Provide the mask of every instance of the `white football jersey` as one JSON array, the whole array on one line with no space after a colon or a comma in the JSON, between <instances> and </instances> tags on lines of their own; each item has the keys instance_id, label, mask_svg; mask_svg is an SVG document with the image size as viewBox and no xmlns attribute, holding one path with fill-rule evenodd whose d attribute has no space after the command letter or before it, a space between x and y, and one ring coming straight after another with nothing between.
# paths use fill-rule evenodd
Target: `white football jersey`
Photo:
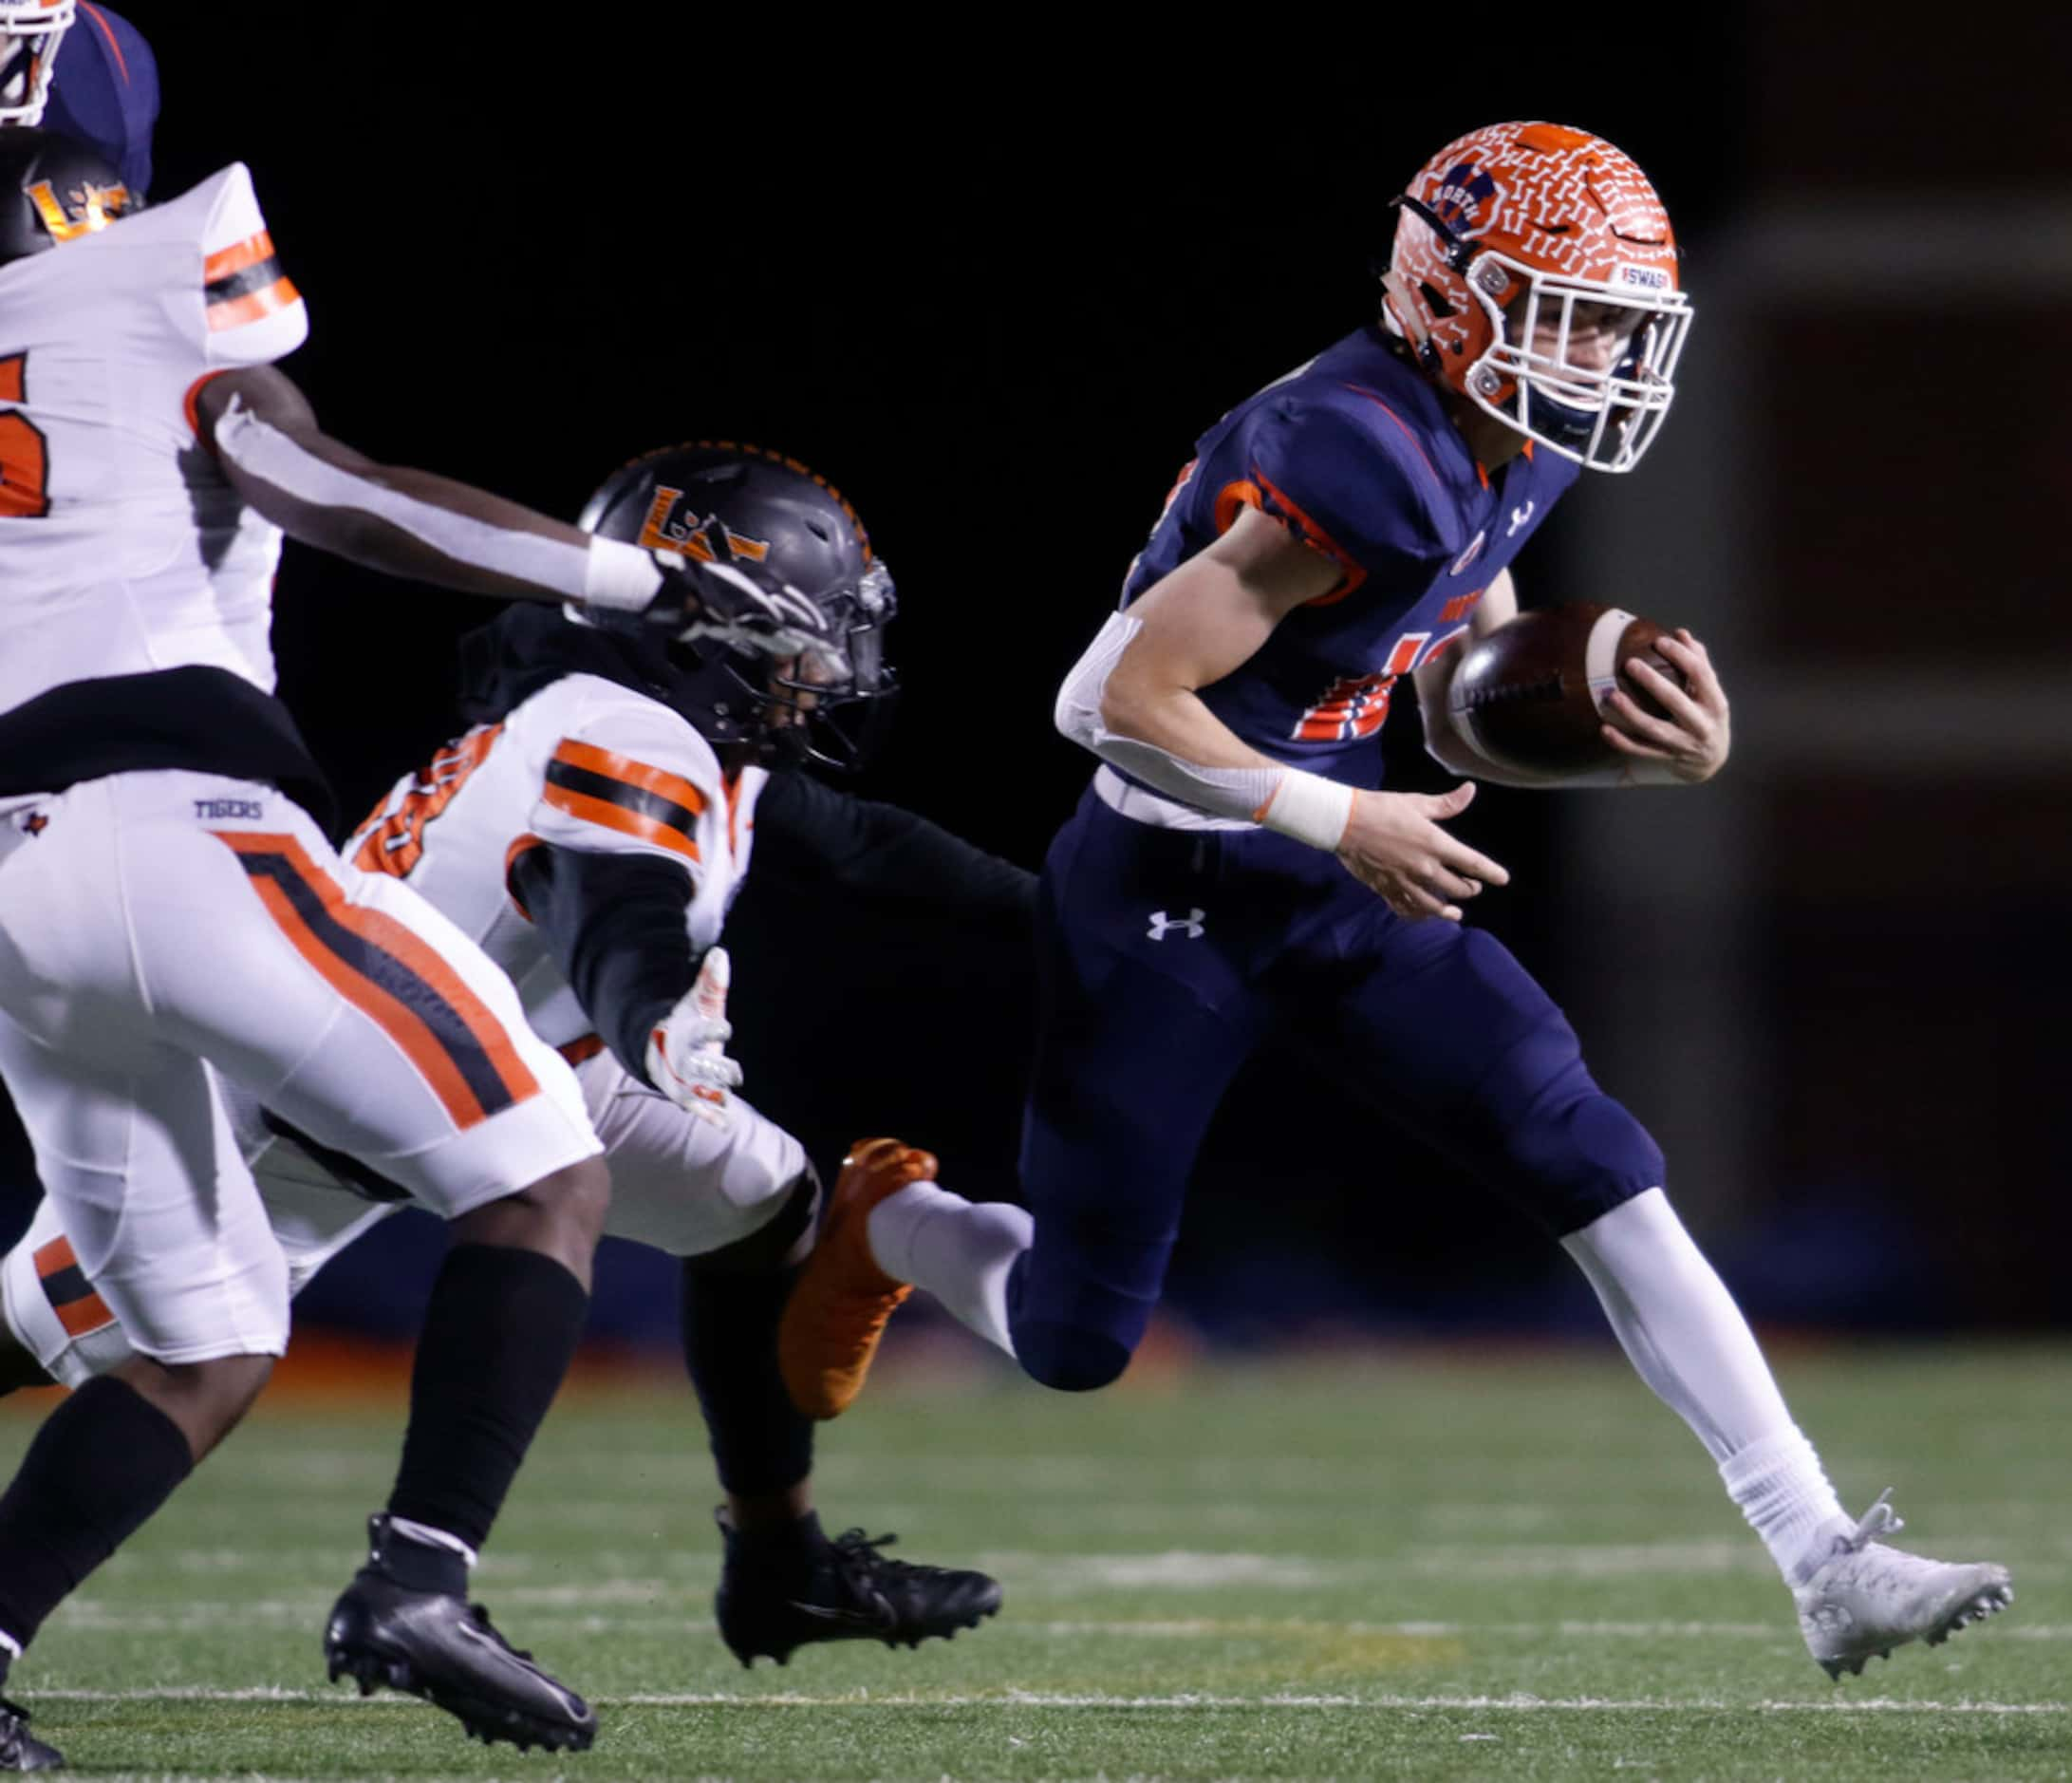
<instances>
[{"instance_id":1,"label":"white football jersey","mask_svg":"<svg viewBox=\"0 0 2072 1783\"><path fill-rule=\"evenodd\" d=\"M651 698L596 675L565 675L522 703L497 723L479 725L440 751L422 773L402 778L341 852L362 869L401 877L478 944L516 985L529 1021L542 1039L561 1046L593 1030L538 932L506 890L511 866L524 850L543 842L589 853L643 854L672 862L689 873L695 890L686 913L686 954L714 946L749 864L756 805L769 774L758 766L725 776L710 744L684 717Z\"/></svg>"},{"instance_id":2,"label":"white football jersey","mask_svg":"<svg viewBox=\"0 0 2072 1783\"><path fill-rule=\"evenodd\" d=\"M304 341L306 307L275 257L246 166L234 163L177 198L0 268L0 712L65 683L197 665L225 668L271 692L271 590L280 553L281 532L243 504L196 434L195 398L212 374L279 359Z\"/></svg>"}]
</instances>

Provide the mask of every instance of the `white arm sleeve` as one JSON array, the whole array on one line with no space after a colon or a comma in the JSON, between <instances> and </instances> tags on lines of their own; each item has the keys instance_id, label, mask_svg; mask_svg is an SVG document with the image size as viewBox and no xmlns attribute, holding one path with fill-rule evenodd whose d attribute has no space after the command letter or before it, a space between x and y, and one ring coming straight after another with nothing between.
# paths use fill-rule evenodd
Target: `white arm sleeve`
<instances>
[{"instance_id":1,"label":"white arm sleeve","mask_svg":"<svg viewBox=\"0 0 2072 1783\"><path fill-rule=\"evenodd\" d=\"M1142 624L1123 611L1111 615L1060 687L1053 718L1058 732L1138 781L1195 808L1221 816L1259 823L1323 850L1335 849L1351 814L1353 789L1293 767L1232 768L1206 766L1185 760L1152 743L1117 734L1103 723L1102 705L1107 681Z\"/></svg>"},{"instance_id":2,"label":"white arm sleeve","mask_svg":"<svg viewBox=\"0 0 2072 1783\"><path fill-rule=\"evenodd\" d=\"M456 562L561 593L569 599L605 607L640 611L660 589L663 572L648 553L625 542L592 537L583 547L487 523L383 486L323 460L249 410L240 398L233 398L215 431L215 450L248 475L309 506L369 513Z\"/></svg>"}]
</instances>

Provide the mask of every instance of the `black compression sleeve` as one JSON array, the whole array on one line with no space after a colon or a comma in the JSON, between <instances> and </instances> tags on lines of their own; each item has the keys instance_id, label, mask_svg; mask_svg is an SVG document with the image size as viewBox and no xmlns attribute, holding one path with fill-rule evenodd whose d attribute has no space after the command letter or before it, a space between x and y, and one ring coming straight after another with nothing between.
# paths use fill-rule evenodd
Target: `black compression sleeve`
<instances>
[{"instance_id":1,"label":"black compression sleeve","mask_svg":"<svg viewBox=\"0 0 2072 1783\"><path fill-rule=\"evenodd\" d=\"M592 853L540 843L524 851L511 867L510 892L539 931L598 1034L630 1074L647 1083L645 1055L651 1032L691 987L702 956L692 949L684 916L695 889L686 872L652 855Z\"/></svg>"},{"instance_id":2,"label":"black compression sleeve","mask_svg":"<svg viewBox=\"0 0 2072 1783\"><path fill-rule=\"evenodd\" d=\"M1036 877L1010 861L990 854L910 811L836 792L799 771L774 773L756 804L755 872L799 885L831 884L855 894L890 901L955 908L960 913L1026 925L1034 923Z\"/></svg>"}]
</instances>

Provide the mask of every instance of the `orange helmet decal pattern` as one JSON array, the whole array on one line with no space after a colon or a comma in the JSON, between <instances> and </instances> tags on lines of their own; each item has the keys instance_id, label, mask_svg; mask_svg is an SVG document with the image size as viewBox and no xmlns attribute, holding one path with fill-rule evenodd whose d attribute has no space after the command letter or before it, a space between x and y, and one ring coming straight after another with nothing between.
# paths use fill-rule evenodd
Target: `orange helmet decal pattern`
<instances>
[{"instance_id":1,"label":"orange helmet decal pattern","mask_svg":"<svg viewBox=\"0 0 2072 1783\"><path fill-rule=\"evenodd\" d=\"M1540 122L1514 122L1479 128L1441 148L1412 178L1401 198L1384 296L1385 311L1428 375L1485 406L1510 401L1514 366L1505 353L1476 376L1491 349L1506 347L1504 313L1522 293L1555 291L1574 301L1601 301L1679 319L1658 330L1664 347L1679 347L1689 310L1680 294L1679 253L1667 210L1641 167L1609 141L1577 128ZM1652 425L1636 434L1636 443L1652 436ZM1634 449L1615 468L1630 468Z\"/></svg>"},{"instance_id":2,"label":"orange helmet decal pattern","mask_svg":"<svg viewBox=\"0 0 2072 1783\"><path fill-rule=\"evenodd\" d=\"M1678 289L1678 253L1667 211L1646 175L1628 156L1604 140L1567 126L1530 122L1491 125L1456 140L1429 160L1407 188L1407 197L1420 200L1461 240L1561 277L1651 291ZM1459 388L1467 367L1488 343L1489 326L1454 260L1453 247L1407 205L1398 222L1392 270L1413 286L1428 286L1443 297L1421 329L1410 325L1425 318L1396 314L1413 340L1426 332L1442 352L1446 381ZM1500 306L1510 296L1512 280L1488 291ZM1390 309L1400 310L1391 283Z\"/></svg>"}]
</instances>

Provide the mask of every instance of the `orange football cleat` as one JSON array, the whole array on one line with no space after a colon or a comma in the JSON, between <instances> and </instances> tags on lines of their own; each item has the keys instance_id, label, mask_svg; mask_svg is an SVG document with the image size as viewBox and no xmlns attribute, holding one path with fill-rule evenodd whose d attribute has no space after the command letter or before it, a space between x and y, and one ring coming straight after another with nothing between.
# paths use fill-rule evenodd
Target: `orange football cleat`
<instances>
[{"instance_id":1,"label":"orange football cleat","mask_svg":"<svg viewBox=\"0 0 2072 1783\"><path fill-rule=\"evenodd\" d=\"M868 1215L877 1204L907 1184L936 1177L937 1157L889 1137L856 1142L844 1159L815 1247L791 1294L781 1319L778 1342L780 1369L789 1396L799 1411L815 1419L831 1419L845 1411L861 1391L889 1317L913 1290L884 1272L869 1250Z\"/></svg>"}]
</instances>

